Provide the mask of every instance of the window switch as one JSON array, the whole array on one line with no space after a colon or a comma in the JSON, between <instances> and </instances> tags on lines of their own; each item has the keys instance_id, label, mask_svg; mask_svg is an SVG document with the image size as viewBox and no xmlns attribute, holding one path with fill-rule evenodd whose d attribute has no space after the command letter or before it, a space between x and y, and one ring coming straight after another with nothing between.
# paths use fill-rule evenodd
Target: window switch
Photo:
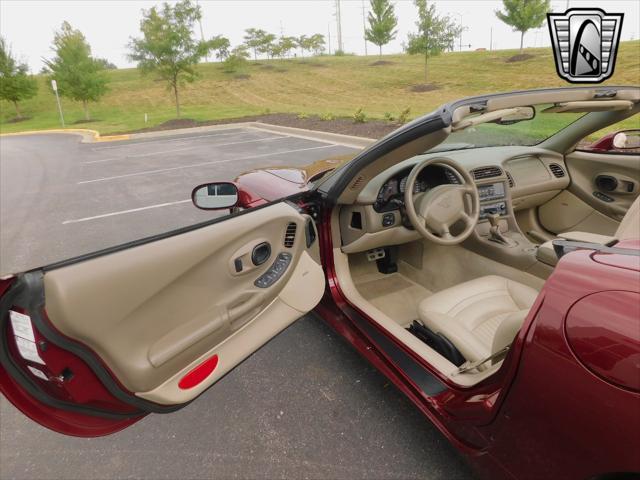
<instances>
[{"instance_id":1,"label":"window switch","mask_svg":"<svg viewBox=\"0 0 640 480\"><path fill-rule=\"evenodd\" d=\"M242 259L240 258L236 258L234 261L234 262L235 271L238 273L242 271L243 269Z\"/></svg>"}]
</instances>

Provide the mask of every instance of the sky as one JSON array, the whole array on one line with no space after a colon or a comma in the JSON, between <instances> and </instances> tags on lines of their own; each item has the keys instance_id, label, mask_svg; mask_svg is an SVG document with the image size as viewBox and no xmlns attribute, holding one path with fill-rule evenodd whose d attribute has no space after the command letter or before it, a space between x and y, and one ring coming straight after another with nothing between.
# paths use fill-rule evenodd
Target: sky
<instances>
[{"instance_id":1,"label":"sky","mask_svg":"<svg viewBox=\"0 0 640 480\"><path fill-rule=\"evenodd\" d=\"M50 47L54 33L65 20L83 33L90 44L94 56L107 59L121 68L135 66L127 58L127 47L130 37L138 36L141 11L161 2L132 0L55 0L0 0L0 34L7 40L15 54L29 65L33 73L38 72L43 67L42 58L50 58L52 54ZM331 39L331 52L337 47L337 29L334 0L198 0L203 12L202 27L205 38L222 35L230 39L233 46L242 43L244 29L252 27L261 28L273 33L295 36L320 32ZM441 14L447 14L466 27L462 37L463 50L489 48L492 37L494 49L519 48L519 34L503 23L494 15L501 7L502 1L464 0L435 0L436 9ZM551 0L552 11L563 12L567 6L587 8L597 6L610 13L625 13L621 40L637 39L640 34L640 0L602 0L596 1L566 0ZM363 8L368 9L368 0L341 0L342 33L344 50L351 53L365 54L365 43L363 37ZM391 43L383 47L383 53L400 53L408 33L415 30L416 8L411 0L398 0L394 2L398 18L397 37ZM524 47L550 46L549 32L545 27L527 32ZM367 43L367 54L377 54L377 46Z\"/></svg>"}]
</instances>

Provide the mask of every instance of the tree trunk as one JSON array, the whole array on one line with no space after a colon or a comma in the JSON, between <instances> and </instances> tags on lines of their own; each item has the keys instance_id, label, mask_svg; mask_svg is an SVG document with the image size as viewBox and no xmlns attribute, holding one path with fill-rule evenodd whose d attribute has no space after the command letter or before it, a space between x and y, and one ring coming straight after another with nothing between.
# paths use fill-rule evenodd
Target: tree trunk
<instances>
[{"instance_id":1,"label":"tree trunk","mask_svg":"<svg viewBox=\"0 0 640 480\"><path fill-rule=\"evenodd\" d=\"M521 31L521 35L520 48L520 54L524 53L523 52L523 45L524 31Z\"/></svg>"},{"instance_id":2,"label":"tree trunk","mask_svg":"<svg viewBox=\"0 0 640 480\"><path fill-rule=\"evenodd\" d=\"M179 119L180 115L180 111L179 94L178 88L177 81L173 83L174 94L176 107L176 115Z\"/></svg>"},{"instance_id":3,"label":"tree trunk","mask_svg":"<svg viewBox=\"0 0 640 480\"><path fill-rule=\"evenodd\" d=\"M257 59L257 51L254 47L253 52L254 50L254 61L258 60Z\"/></svg>"},{"instance_id":4,"label":"tree trunk","mask_svg":"<svg viewBox=\"0 0 640 480\"><path fill-rule=\"evenodd\" d=\"M89 109L88 106L88 102L87 100L83 100L83 106L85 118L85 121L89 121L90 119Z\"/></svg>"},{"instance_id":5,"label":"tree trunk","mask_svg":"<svg viewBox=\"0 0 640 480\"><path fill-rule=\"evenodd\" d=\"M17 119L21 119L22 117L19 107L18 103L17 101L13 101L16 112L16 117Z\"/></svg>"},{"instance_id":6,"label":"tree trunk","mask_svg":"<svg viewBox=\"0 0 640 480\"><path fill-rule=\"evenodd\" d=\"M428 53L425 53L425 84L429 83L428 82Z\"/></svg>"},{"instance_id":7,"label":"tree trunk","mask_svg":"<svg viewBox=\"0 0 640 480\"><path fill-rule=\"evenodd\" d=\"M381 58L382 54L382 45L379 45L379 55Z\"/></svg>"}]
</instances>

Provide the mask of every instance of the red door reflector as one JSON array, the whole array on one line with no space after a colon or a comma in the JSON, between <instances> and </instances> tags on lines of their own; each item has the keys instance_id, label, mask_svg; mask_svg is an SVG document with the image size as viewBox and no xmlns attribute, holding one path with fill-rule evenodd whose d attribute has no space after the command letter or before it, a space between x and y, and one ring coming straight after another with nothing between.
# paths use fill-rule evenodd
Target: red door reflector
<instances>
[{"instance_id":1,"label":"red door reflector","mask_svg":"<svg viewBox=\"0 0 640 480\"><path fill-rule=\"evenodd\" d=\"M180 389L186 390L195 387L207 378L215 369L218 363L218 355L216 354L203 362L194 368L189 372L180 380L178 385Z\"/></svg>"}]
</instances>

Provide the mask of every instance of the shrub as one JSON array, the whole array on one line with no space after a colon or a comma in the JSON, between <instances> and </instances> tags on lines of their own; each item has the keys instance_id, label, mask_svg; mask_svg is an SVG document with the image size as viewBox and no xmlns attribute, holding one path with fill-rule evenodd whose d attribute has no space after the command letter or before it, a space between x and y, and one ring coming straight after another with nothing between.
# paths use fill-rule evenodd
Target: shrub
<instances>
[{"instance_id":1,"label":"shrub","mask_svg":"<svg viewBox=\"0 0 640 480\"><path fill-rule=\"evenodd\" d=\"M355 123L366 123L367 119L362 107L360 107L353 115L354 124Z\"/></svg>"},{"instance_id":2,"label":"shrub","mask_svg":"<svg viewBox=\"0 0 640 480\"><path fill-rule=\"evenodd\" d=\"M305 119L309 118L309 115L305 113L302 112L297 115L298 120L299 119Z\"/></svg>"},{"instance_id":3,"label":"shrub","mask_svg":"<svg viewBox=\"0 0 640 480\"><path fill-rule=\"evenodd\" d=\"M336 50L334 53L335 56L345 56L345 52L342 50Z\"/></svg>"},{"instance_id":4,"label":"shrub","mask_svg":"<svg viewBox=\"0 0 640 480\"><path fill-rule=\"evenodd\" d=\"M385 112L384 115L384 119L389 122L391 122L395 121L395 117L389 112Z\"/></svg>"},{"instance_id":5,"label":"shrub","mask_svg":"<svg viewBox=\"0 0 640 480\"><path fill-rule=\"evenodd\" d=\"M223 63L223 71L226 73L235 73L245 68L247 61L245 58L239 55L231 54Z\"/></svg>"},{"instance_id":6,"label":"shrub","mask_svg":"<svg viewBox=\"0 0 640 480\"><path fill-rule=\"evenodd\" d=\"M320 119L324 121L331 121L335 119L336 118L335 115L330 112L329 112L321 115L320 114Z\"/></svg>"},{"instance_id":7,"label":"shrub","mask_svg":"<svg viewBox=\"0 0 640 480\"><path fill-rule=\"evenodd\" d=\"M406 107L400 114L398 117L398 123L403 124L407 123L409 115L411 110L410 107Z\"/></svg>"}]
</instances>

